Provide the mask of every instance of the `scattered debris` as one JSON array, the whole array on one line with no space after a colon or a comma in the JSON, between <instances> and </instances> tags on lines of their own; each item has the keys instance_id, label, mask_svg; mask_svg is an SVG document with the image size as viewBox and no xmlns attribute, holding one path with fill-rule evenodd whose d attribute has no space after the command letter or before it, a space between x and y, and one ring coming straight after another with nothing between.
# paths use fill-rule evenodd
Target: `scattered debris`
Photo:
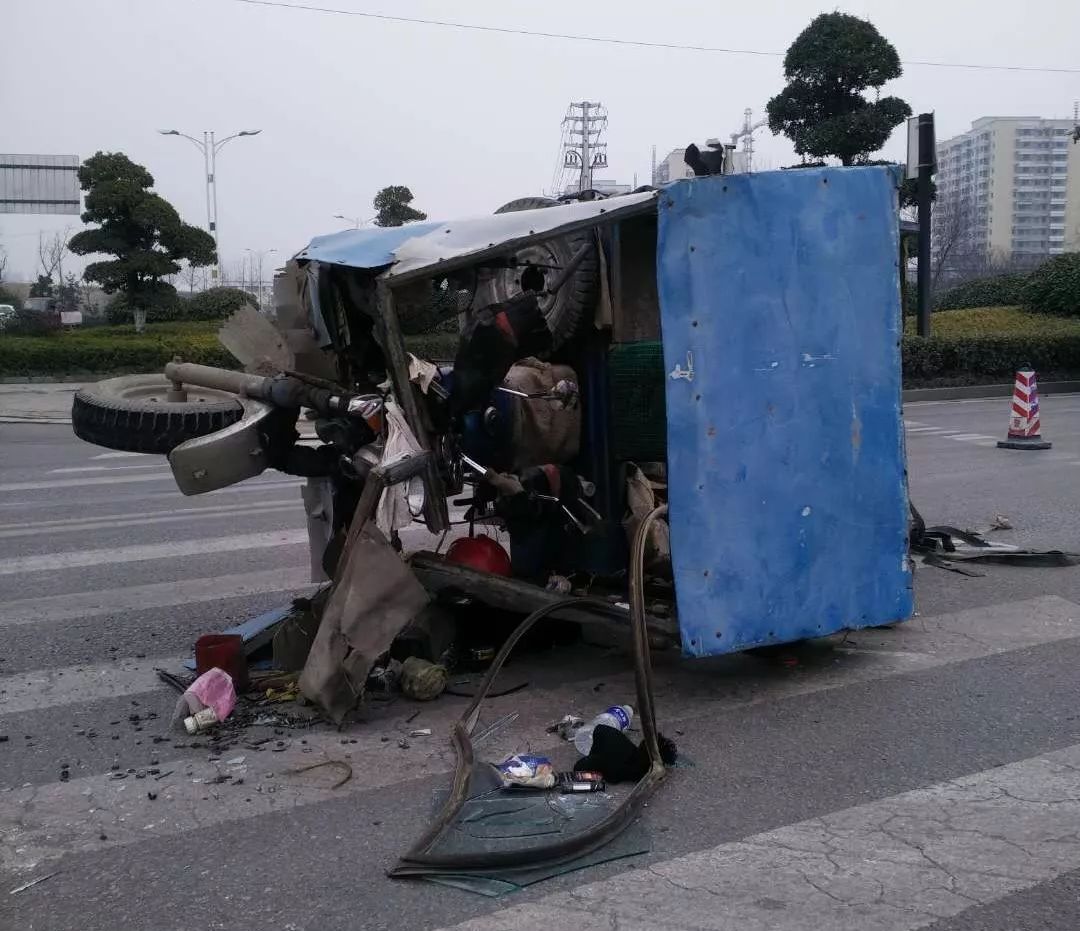
<instances>
[{"instance_id":1,"label":"scattered debris","mask_svg":"<svg viewBox=\"0 0 1080 931\"><path fill-rule=\"evenodd\" d=\"M621 732L629 729L634 715L634 708L629 705L609 706L606 710L595 716L592 720L575 731L572 738L575 746L581 754L588 755L592 747L594 731L601 726L617 730Z\"/></svg>"},{"instance_id":2,"label":"scattered debris","mask_svg":"<svg viewBox=\"0 0 1080 931\"><path fill-rule=\"evenodd\" d=\"M549 725L546 729L547 733L555 734L562 740L569 741L573 739L573 735L585 724L584 720L580 717L568 714L560 720Z\"/></svg>"},{"instance_id":3,"label":"scattered debris","mask_svg":"<svg viewBox=\"0 0 1080 931\"><path fill-rule=\"evenodd\" d=\"M331 789L337 789L349 781L353 776L353 771L350 764L341 760L327 760L290 770L286 770L284 774L291 775L298 775L316 769L323 767L337 767L343 771L342 777L335 783L331 787Z\"/></svg>"},{"instance_id":4,"label":"scattered debris","mask_svg":"<svg viewBox=\"0 0 1080 931\"><path fill-rule=\"evenodd\" d=\"M484 741L514 722L519 716L519 712L512 712L497 720L477 734L473 736L472 740L474 747L479 745Z\"/></svg>"},{"instance_id":5,"label":"scattered debris","mask_svg":"<svg viewBox=\"0 0 1080 931\"><path fill-rule=\"evenodd\" d=\"M512 755L496 767L505 785L529 788L546 789L554 787L556 779L551 760L545 757L526 754Z\"/></svg>"},{"instance_id":6,"label":"scattered debris","mask_svg":"<svg viewBox=\"0 0 1080 931\"><path fill-rule=\"evenodd\" d=\"M945 525L929 526L911 503L910 546L911 557L924 564L979 578L983 573L958 564L969 561L995 562L1031 566L1072 566L1080 564L1080 554L1058 550L1040 550L985 540L981 535Z\"/></svg>"},{"instance_id":7,"label":"scattered debris","mask_svg":"<svg viewBox=\"0 0 1080 931\"><path fill-rule=\"evenodd\" d=\"M421 701L434 700L446 690L448 679L446 667L415 657L409 657L401 666L401 691L406 697Z\"/></svg>"},{"instance_id":8,"label":"scattered debris","mask_svg":"<svg viewBox=\"0 0 1080 931\"><path fill-rule=\"evenodd\" d=\"M181 678L161 668L155 668L155 672L160 680L169 685L177 691L183 693L194 680L185 681Z\"/></svg>"},{"instance_id":9,"label":"scattered debris","mask_svg":"<svg viewBox=\"0 0 1080 931\"><path fill-rule=\"evenodd\" d=\"M61 871L55 871L29 881L9 891L9 895L15 895L35 886L57 875Z\"/></svg>"},{"instance_id":10,"label":"scattered debris","mask_svg":"<svg viewBox=\"0 0 1080 931\"><path fill-rule=\"evenodd\" d=\"M431 736L432 732L431 728L425 728L421 729L417 729L410 732L408 736L412 738Z\"/></svg>"},{"instance_id":11,"label":"scattered debris","mask_svg":"<svg viewBox=\"0 0 1080 931\"><path fill-rule=\"evenodd\" d=\"M476 688L479 683L469 679L462 679L454 682L447 686L446 693L457 697L476 698ZM526 678L503 685L493 686L488 694L489 698L503 697L523 690L528 687L530 683Z\"/></svg>"},{"instance_id":12,"label":"scattered debris","mask_svg":"<svg viewBox=\"0 0 1080 931\"><path fill-rule=\"evenodd\" d=\"M185 691L178 702L174 714L174 721L182 720L187 733L194 734L211 729L217 724L226 720L236 706L237 697L232 677L225 671L216 667L210 669L197 678Z\"/></svg>"},{"instance_id":13,"label":"scattered debris","mask_svg":"<svg viewBox=\"0 0 1080 931\"><path fill-rule=\"evenodd\" d=\"M638 747L621 729L600 723L590 734L590 749L574 766L575 771L591 771L600 773L610 783L637 782L647 774L651 765L649 753L644 741ZM676 743L658 733L657 737L661 759L667 767L674 765L678 757Z\"/></svg>"}]
</instances>

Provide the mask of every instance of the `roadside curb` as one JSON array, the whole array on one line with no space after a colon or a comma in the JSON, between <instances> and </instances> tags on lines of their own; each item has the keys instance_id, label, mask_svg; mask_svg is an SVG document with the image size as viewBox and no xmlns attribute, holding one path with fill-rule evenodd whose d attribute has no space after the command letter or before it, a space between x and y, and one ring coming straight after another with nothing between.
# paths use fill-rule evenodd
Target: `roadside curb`
<instances>
[{"instance_id":1,"label":"roadside curb","mask_svg":"<svg viewBox=\"0 0 1080 931\"><path fill-rule=\"evenodd\" d=\"M903 390L902 397L903 402L958 400L1005 397L1011 397L1014 385L1010 382L1005 384L962 386L938 388L912 389ZM1041 395L1080 392L1080 381L1061 381L1057 382L1040 382L1038 387Z\"/></svg>"}]
</instances>

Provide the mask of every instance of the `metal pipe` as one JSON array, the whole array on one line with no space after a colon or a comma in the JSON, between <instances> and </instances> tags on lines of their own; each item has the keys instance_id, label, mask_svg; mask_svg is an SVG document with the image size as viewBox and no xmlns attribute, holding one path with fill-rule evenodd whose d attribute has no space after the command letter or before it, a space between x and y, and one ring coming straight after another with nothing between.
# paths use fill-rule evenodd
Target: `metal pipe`
<instances>
[{"instance_id":1,"label":"metal pipe","mask_svg":"<svg viewBox=\"0 0 1080 931\"><path fill-rule=\"evenodd\" d=\"M264 401L270 398L270 378L238 372L192 363L180 363L172 362L165 365L165 375L170 381L227 391Z\"/></svg>"}]
</instances>

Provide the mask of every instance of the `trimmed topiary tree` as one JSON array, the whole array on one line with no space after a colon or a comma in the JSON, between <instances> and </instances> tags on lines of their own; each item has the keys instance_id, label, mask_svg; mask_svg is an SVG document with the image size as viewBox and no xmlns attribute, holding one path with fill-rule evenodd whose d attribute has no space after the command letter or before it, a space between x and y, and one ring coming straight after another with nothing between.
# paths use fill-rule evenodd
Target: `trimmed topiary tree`
<instances>
[{"instance_id":1,"label":"trimmed topiary tree","mask_svg":"<svg viewBox=\"0 0 1080 931\"><path fill-rule=\"evenodd\" d=\"M198 293L186 301L181 302L183 307L183 318L193 320L216 320L225 318L246 304L258 309L258 302L254 295L240 288L222 286L208 289Z\"/></svg>"}]
</instances>

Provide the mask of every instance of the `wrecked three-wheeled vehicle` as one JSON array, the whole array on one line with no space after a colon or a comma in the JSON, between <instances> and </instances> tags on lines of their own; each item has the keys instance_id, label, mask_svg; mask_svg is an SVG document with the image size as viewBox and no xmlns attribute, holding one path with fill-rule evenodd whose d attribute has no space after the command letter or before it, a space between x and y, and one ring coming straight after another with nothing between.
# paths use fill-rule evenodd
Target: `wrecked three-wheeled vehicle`
<instances>
[{"instance_id":1,"label":"wrecked three-wheeled vehicle","mask_svg":"<svg viewBox=\"0 0 1080 931\"><path fill-rule=\"evenodd\" d=\"M586 855L627 824L664 772L649 689L649 643L677 640L690 657L725 653L906 619L912 611L907 496L900 400L897 178L891 169L874 167L707 177L613 198L560 203L527 198L490 217L318 236L275 279L275 324L251 309L225 323L221 340L246 367L239 373L175 361L161 375L109 381L76 396L72 421L81 438L115 448L168 454L178 485L188 495L221 488L271 468L304 477L313 573L334 579L300 682L301 690L337 719L357 704L370 670L431 599L467 600L529 616L506 642L452 737L459 761L454 786L434 826L399 864L399 875L453 874L490 866L492 854L439 853L439 842L469 796L472 733L486 689L525 628L546 617L623 626L634 643L639 710L650 768L621 807L550 856L567 861ZM459 334L453 359L427 359L404 334L454 320ZM432 545L403 559L395 550L401 532L422 520ZM315 443L297 433L302 411L314 420ZM483 531L494 524L509 537L508 552ZM497 865L511 871L525 865L503 850ZM440 555L446 534L461 537Z\"/></svg>"}]
</instances>

